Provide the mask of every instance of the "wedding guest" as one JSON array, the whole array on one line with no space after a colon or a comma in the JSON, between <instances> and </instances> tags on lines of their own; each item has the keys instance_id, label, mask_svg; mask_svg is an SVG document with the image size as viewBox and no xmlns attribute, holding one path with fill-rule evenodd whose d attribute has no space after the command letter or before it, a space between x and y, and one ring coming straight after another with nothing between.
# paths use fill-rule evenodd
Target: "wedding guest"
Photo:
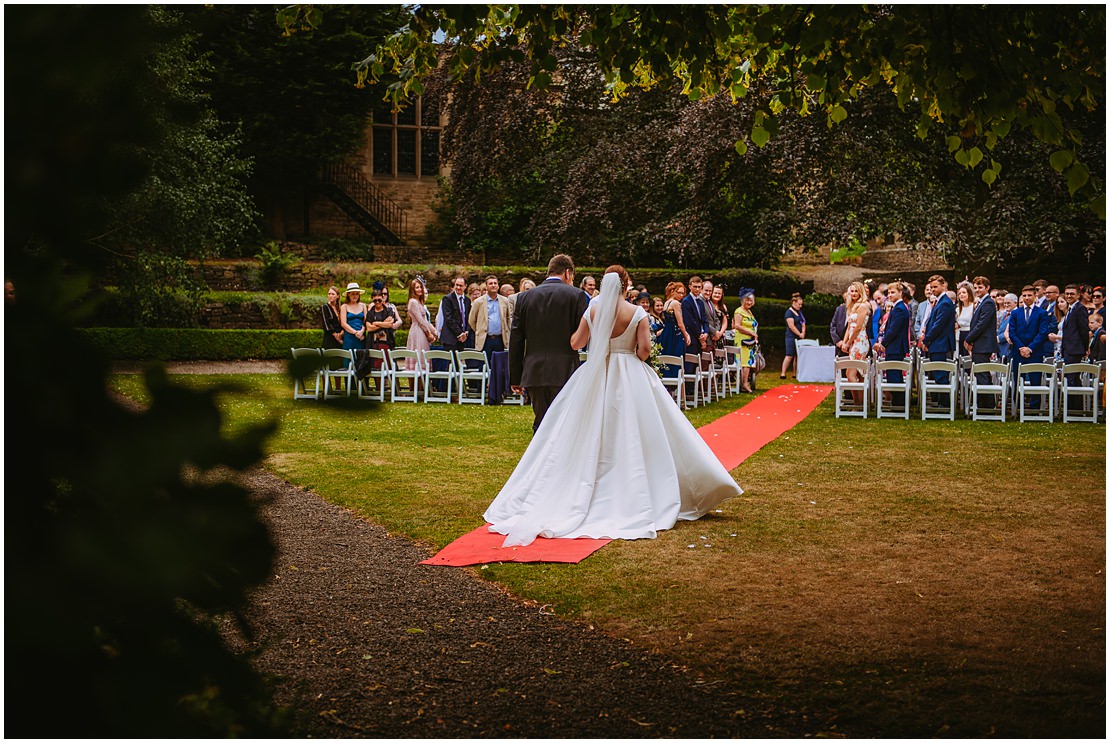
<instances>
[{"instance_id":1,"label":"wedding guest","mask_svg":"<svg viewBox=\"0 0 1110 743\"><path fill-rule=\"evenodd\" d=\"M1095 286L1091 293L1093 308L1093 312L1102 316L1104 323L1106 318L1105 295L1105 289L1101 286Z\"/></svg>"},{"instance_id":2,"label":"wedding guest","mask_svg":"<svg viewBox=\"0 0 1110 743\"><path fill-rule=\"evenodd\" d=\"M1088 313L1095 309L1092 296L1092 287L1087 284L1080 284L1079 289L1080 301L1084 307L1088 309Z\"/></svg>"},{"instance_id":3,"label":"wedding guest","mask_svg":"<svg viewBox=\"0 0 1110 743\"><path fill-rule=\"evenodd\" d=\"M1016 380L1020 365L1024 363L1039 363L1043 361L1045 344L1051 328L1055 328L1055 322L1050 320L1046 312L1036 304L1036 289L1031 285L1025 285L1022 290L1020 301L1021 305L1009 314L1007 332L1011 348L1011 376ZM1039 386L1041 382L1041 373L1027 375L1027 381L1034 386ZM1039 398L1034 398L1030 407L1039 408Z\"/></svg>"},{"instance_id":4,"label":"wedding guest","mask_svg":"<svg viewBox=\"0 0 1110 743\"><path fill-rule=\"evenodd\" d=\"M880 337L881 330L880 323L884 315L884 310L888 285L885 283L880 283L877 288L871 293L870 302L871 312L868 333L869 342L874 343L876 339Z\"/></svg>"},{"instance_id":5,"label":"wedding guest","mask_svg":"<svg viewBox=\"0 0 1110 743\"><path fill-rule=\"evenodd\" d=\"M580 289L586 294L588 298L592 298L597 295L596 286L596 281L594 277L588 275L583 278L580 284Z\"/></svg>"},{"instance_id":6,"label":"wedding guest","mask_svg":"<svg viewBox=\"0 0 1110 743\"><path fill-rule=\"evenodd\" d=\"M1010 318L1013 312L1017 307L1018 297L1012 293L1008 293L1003 296L1002 300L1003 310L999 313L998 330L998 338L1000 353L1000 358L1004 361L1009 361L1013 352L1011 345L1009 332Z\"/></svg>"},{"instance_id":7,"label":"wedding guest","mask_svg":"<svg viewBox=\"0 0 1110 743\"><path fill-rule=\"evenodd\" d=\"M511 283L507 282L500 285L499 292L501 295L507 299L515 294L515 290Z\"/></svg>"},{"instance_id":8,"label":"wedding guest","mask_svg":"<svg viewBox=\"0 0 1110 743\"><path fill-rule=\"evenodd\" d=\"M904 301L902 282L894 281L888 285L887 305L889 305L888 316L883 325L883 334L872 347L875 353L890 361L901 361L908 358L910 346L910 312ZM904 383L906 373L895 370L886 370L886 381L893 384ZM899 408L905 404L905 392L892 392L890 398L893 405Z\"/></svg>"},{"instance_id":9,"label":"wedding guest","mask_svg":"<svg viewBox=\"0 0 1110 743\"><path fill-rule=\"evenodd\" d=\"M664 327L660 335L661 354L675 356L682 358L691 339L685 328L681 303L685 295L685 286L680 282L673 281L668 283L665 289L665 298L661 315Z\"/></svg>"},{"instance_id":10,"label":"wedding guest","mask_svg":"<svg viewBox=\"0 0 1110 743\"><path fill-rule=\"evenodd\" d=\"M342 348L349 350L366 349L366 328L367 306L361 302L361 295L363 291L356 282L350 282L347 287L345 293L345 303L339 308L339 319L344 332Z\"/></svg>"},{"instance_id":11,"label":"wedding guest","mask_svg":"<svg viewBox=\"0 0 1110 743\"><path fill-rule=\"evenodd\" d=\"M922 343L928 355L928 361L950 361L955 347L955 320L954 293L947 289L947 279L938 274L932 276L929 280L932 294L937 297L923 334ZM935 382L941 385L950 384L950 371L937 371L933 373ZM950 402L948 393L938 395L940 406L947 406Z\"/></svg>"},{"instance_id":12,"label":"wedding guest","mask_svg":"<svg viewBox=\"0 0 1110 743\"><path fill-rule=\"evenodd\" d=\"M536 284L532 279L528 278L522 278L519 283L518 292L519 293L526 291L530 289L535 288Z\"/></svg>"},{"instance_id":13,"label":"wedding guest","mask_svg":"<svg viewBox=\"0 0 1110 743\"><path fill-rule=\"evenodd\" d=\"M321 308L323 339L322 348L327 349L343 348L343 335L344 331L339 318L339 290L334 286L330 286L327 293L327 300Z\"/></svg>"},{"instance_id":14,"label":"wedding guest","mask_svg":"<svg viewBox=\"0 0 1110 743\"><path fill-rule=\"evenodd\" d=\"M867 360L871 345L868 335L869 321L872 309L865 286L860 282L852 282L847 291L847 307L846 311L847 327L840 347L851 360ZM848 382L857 382L862 379L855 369L847 369L846 374ZM862 391L853 391L853 400L859 405L862 401Z\"/></svg>"},{"instance_id":15,"label":"wedding guest","mask_svg":"<svg viewBox=\"0 0 1110 743\"><path fill-rule=\"evenodd\" d=\"M494 275L489 275L485 281L486 292L473 302L468 317L470 326L474 329L475 348L481 350L492 363L492 353L506 350L511 329L509 322L508 299L499 294L499 279Z\"/></svg>"},{"instance_id":16,"label":"wedding guest","mask_svg":"<svg viewBox=\"0 0 1110 743\"><path fill-rule=\"evenodd\" d=\"M1053 311L1052 303L1048 301L1045 295L1048 284L1047 280L1043 279L1038 279L1032 283L1035 293L1035 298L1034 305L1041 308L1047 313L1051 314Z\"/></svg>"},{"instance_id":17,"label":"wedding guest","mask_svg":"<svg viewBox=\"0 0 1110 743\"><path fill-rule=\"evenodd\" d=\"M844 301L835 309L830 324L830 340L835 349L834 353L838 358L846 355L840 345L846 331L847 325L847 314L848 292L846 290L842 297Z\"/></svg>"},{"instance_id":18,"label":"wedding guest","mask_svg":"<svg viewBox=\"0 0 1110 743\"><path fill-rule=\"evenodd\" d=\"M711 303L721 322L722 335L717 344L717 348L723 348L726 344L728 337L735 334L729 332L730 328L730 312L724 300L723 286L719 285L713 287L712 299Z\"/></svg>"},{"instance_id":19,"label":"wedding guest","mask_svg":"<svg viewBox=\"0 0 1110 743\"><path fill-rule=\"evenodd\" d=\"M916 298L916 288L914 284L910 282L902 282L903 288L903 300L906 304L909 311L911 320L916 316L918 306L919 302Z\"/></svg>"},{"instance_id":20,"label":"wedding guest","mask_svg":"<svg viewBox=\"0 0 1110 743\"><path fill-rule=\"evenodd\" d=\"M516 303L519 295L526 291L535 287L535 282L528 278L522 278L519 283L519 289L516 293L509 296L510 328L512 323L512 318L515 313Z\"/></svg>"},{"instance_id":21,"label":"wedding guest","mask_svg":"<svg viewBox=\"0 0 1110 743\"><path fill-rule=\"evenodd\" d=\"M1063 360L1061 349L1063 329L1063 325L1068 309L1068 305L1064 296L1058 296L1054 302L1053 319L1055 323L1054 331L1049 334L1048 338L1053 344L1053 357L1057 360Z\"/></svg>"},{"instance_id":22,"label":"wedding guest","mask_svg":"<svg viewBox=\"0 0 1110 743\"><path fill-rule=\"evenodd\" d=\"M652 342L661 344L661 337L664 329L663 310L664 303L661 297L653 297L650 302L651 306L649 314L649 319Z\"/></svg>"},{"instance_id":23,"label":"wedding guest","mask_svg":"<svg viewBox=\"0 0 1110 743\"><path fill-rule=\"evenodd\" d=\"M700 276L692 276L689 281L689 292L682 300L681 304L684 326L689 337L688 343L684 353L689 354L699 355L707 345L709 333L708 309L702 298L702 290L703 282ZM687 365L687 372L693 372L693 365Z\"/></svg>"},{"instance_id":24,"label":"wedding guest","mask_svg":"<svg viewBox=\"0 0 1110 743\"><path fill-rule=\"evenodd\" d=\"M368 338L368 348L382 350L387 353L395 347L394 322L394 313L385 306L384 293L376 290L372 295L372 304L367 313L366 327Z\"/></svg>"},{"instance_id":25,"label":"wedding guest","mask_svg":"<svg viewBox=\"0 0 1110 743\"><path fill-rule=\"evenodd\" d=\"M928 318L936 299L932 293L930 284L926 283L923 289L923 300L919 303L914 316L914 337L920 346Z\"/></svg>"},{"instance_id":26,"label":"wedding guest","mask_svg":"<svg viewBox=\"0 0 1110 743\"><path fill-rule=\"evenodd\" d=\"M975 296L971 284L965 281L959 284L956 291L957 350L961 356L965 355L965 343L971 327L971 322L975 308Z\"/></svg>"},{"instance_id":27,"label":"wedding guest","mask_svg":"<svg viewBox=\"0 0 1110 743\"><path fill-rule=\"evenodd\" d=\"M401 329L403 323L396 306L389 301L389 286L381 282L375 282L374 287L381 290L385 307L393 314L393 330Z\"/></svg>"},{"instance_id":28,"label":"wedding guest","mask_svg":"<svg viewBox=\"0 0 1110 743\"><path fill-rule=\"evenodd\" d=\"M796 341L805 338L806 322L804 315L801 310L804 302L802 295L798 292L794 292L791 299L791 305L787 309L784 316L786 325L785 340L785 355L780 374L780 379L786 379L787 373L793 364L795 367L794 375L796 378L796 362L797 352Z\"/></svg>"},{"instance_id":29,"label":"wedding guest","mask_svg":"<svg viewBox=\"0 0 1110 743\"><path fill-rule=\"evenodd\" d=\"M442 323L439 335L443 348L450 351L465 350L467 341L473 338L468 322L468 317L471 306L471 300L465 295L466 283L465 277L459 275L452 280L451 291L446 294L441 301L437 319Z\"/></svg>"},{"instance_id":30,"label":"wedding guest","mask_svg":"<svg viewBox=\"0 0 1110 743\"><path fill-rule=\"evenodd\" d=\"M990 284L985 276L976 276L972 282L974 296L978 301L975 305L969 331L963 345L973 364L987 363L998 359L999 349L997 335L997 313L993 299L989 296ZM979 405L993 407L996 402L996 395L980 395ZM989 372L981 372L974 374L977 382L982 385L990 384L991 376Z\"/></svg>"},{"instance_id":31,"label":"wedding guest","mask_svg":"<svg viewBox=\"0 0 1110 743\"><path fill-rule=\"evenodd\" d=\"M1090 333L1090 340L1087 351L1086 358L1089 362L1094 363L1105 360L1105 353L1106 337L1103 316L1093 311L1088 318L1088 325Z\"/></svg>"},{"instance_id":32,"label":"wedding guest","mask_svg":"<svg viewBox=\"0 0 1110 743\"><path fill-rule=\"evenodd\" d=\"M707 323L709 328L707 339L703 347L703 352L714 350L723 338L725 325L713 302L714 284L707 279L702 286L702 302L706 312Z\"/></svg>"},{"instance_id":33,"label":"wedding guest","mask_svg":"<svg viewBox=\"0 0 1110 743\"><path fill-rule=\"evenodd\" d=\"M467 296L470 300L471 304L479 298L483 293L483 286L476 282L472 282L467 287L466 292Z\"/></svg>"},{"instance_id":34,"label":"wedding guest","mask_svg":"<svg viewBox=\"0 0 1110 743\"><path fill-rule=\"evenodd\" d=\"M1060 291L1057 285L1049 284L1044 288L1044 309L1051 314L1053 312L1060 295Z\"/></svg>"},{"instance_id":35,"label":"wedding guest","mask_svg":"<svg viewBox=\"0 0 1110 743\"><path fill-rule=\"evenodd\" d=\"M474 302L483 295L483 286L475 282L471 282L467 288L467 295L469 299L468 310L472 307ZM464 350L476 350L476 337L473 331L473 326L469 325L469 320L466 320L467 326L470 331L464 345Z\"/></svg>"},{"instance_id":36,"label":"wedding guest","mask_svg":"<svg viewBox=\"0 0 1110 743\"><path fill-rule=\"evenodd\" d=\"M1080 287L1075 284L1070 284L1065 287L1063 298L1067 307L1064 317L1060 324L1060 333L1061 338L1060 353L1065 364L1079 363L1087 353L1090 341L1089 312L1080 300ZM1068 374L1067 379L1069 384L1079 385L1079 374ZM1071 407L1073 400L1066 402Z\"/></svg>"},{"instance_id":37,"label":"wedding guest","mask_svg":"<svg viewBox=\"0 0 1110 743\"><path fill-rule=\"evenodd\" d=\"M407 350L425 351L430 350L431 344L437 339L437 333L431 322L430 314L426 304L426 288L421 278L417 277L410 282L408 291L407 312L410 324L406 345ZM416 368L416 359L406 359L406 369L410 371Z\"/></svg>"},{"instance_id":38,"label":"wedding guest","mask_svg":"<svg viewBox=\"0 0 1110 743\"><path fill-rule=\"evenodd\" d=\"M750 382L751 370L755 365L755 354L758 344L758 323L753 312L755 301L754 289L742 287L738 294L740 306L735 312L733 320L733 327L740 350L739 362L741 375L740 390L749 394L753 392Z\"/></svg>"}]
</instances>

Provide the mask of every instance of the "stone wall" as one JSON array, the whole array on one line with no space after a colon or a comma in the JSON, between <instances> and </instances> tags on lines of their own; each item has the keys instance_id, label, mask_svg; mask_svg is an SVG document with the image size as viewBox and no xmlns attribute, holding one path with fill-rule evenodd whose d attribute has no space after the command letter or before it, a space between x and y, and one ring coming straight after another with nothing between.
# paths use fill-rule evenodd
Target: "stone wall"
<instances>
[{"instance_id":1,"label":"stone wall","mask_svg":"<svg viewBox=\"0 0 1110 743\"><path fill-rule=\"evenodd\" d=\"M388 179L372 179L373 184L379 188L389 198L398 204L405 212L408 218L408 236L407 241L417 245L425 245L429 242L427 232L430 225L435 221L436 215L431 206L441 190L435 178L405 179L386 178Z\"/></svg>"},{"instance_id":2,"label":"stone wall","mask_svg":"<svg viewBox=\"0 0 1110 743\"><path fill-rule=\"evenodd\" d=\"M940 251L936 249L923 247L895 246L896 247L873 248L869 247L862 257L861 267L868 269L897 272L922 271L944 271L951 270L951 266L945 262Z\"/></svg>"}]
</instances>

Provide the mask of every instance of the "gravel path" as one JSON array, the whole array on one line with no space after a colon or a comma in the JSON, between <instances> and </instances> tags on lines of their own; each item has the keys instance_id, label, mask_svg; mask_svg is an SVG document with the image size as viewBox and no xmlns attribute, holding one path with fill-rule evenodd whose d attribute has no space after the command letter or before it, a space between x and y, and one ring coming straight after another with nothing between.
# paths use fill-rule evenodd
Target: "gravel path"
<instances>
[{"instance_id":1,"label":"gravel path","mask_svg":"<svg viewBox=\"0 0 1110 743\"><path fill-rule=\"evenodd\" d=\"M761 700L746 698L723 682L714 682L599 631L549 615L541 607L515 599L476 577L473 570L419 565L431 553L260 469L250 473L248 485L265 503L262 509L279 549L273 579L256 593L247 615L256 634L253 642L245 643L228 622L225 630L235 646L258 651L257 667L278 677L278 702L294 706L301 714L300 733L312 737L757 737L797 735L806 723L781 714L763 715Z\"/></svg>"}]
</instances>

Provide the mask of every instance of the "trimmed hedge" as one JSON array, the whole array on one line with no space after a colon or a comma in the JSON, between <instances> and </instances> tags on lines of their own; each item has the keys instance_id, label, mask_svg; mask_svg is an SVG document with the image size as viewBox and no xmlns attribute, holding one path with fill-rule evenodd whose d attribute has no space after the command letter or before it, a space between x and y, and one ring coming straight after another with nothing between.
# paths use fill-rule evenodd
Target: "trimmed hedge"
<instances>
[{"instance_id":1,"label":"trimmed hedge","mask_svg":"<svg viewBox=\"0 0 1110 743\"><path fill-rule=\"evenodd\" d=\"M212 330L188 328L91 328L78 331L113 360L210 360L289 359L291 347L321 347L322 333L318 330ZM396 333L398 346L403 347L408 334L403 330Z\"/></svg>"}]
</instances>

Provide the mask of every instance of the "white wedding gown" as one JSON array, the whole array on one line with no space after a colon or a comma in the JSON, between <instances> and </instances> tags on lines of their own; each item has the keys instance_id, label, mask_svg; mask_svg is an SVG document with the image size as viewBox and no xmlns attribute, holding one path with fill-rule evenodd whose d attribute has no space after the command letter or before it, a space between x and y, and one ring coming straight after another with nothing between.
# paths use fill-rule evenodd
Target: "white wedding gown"
<instances>
[{"instance_id":1,"label":"white wedding gown","mask_svg":"<svg viewBox=\"0 0 1110 743\"><path fill-rule=\"evenodd\" d=\"M693 520L742 491L680 410L652 368L635 355L637 325L648 316L640 306L626 330L610 340L621 283L615 273L604 276L601 295L590 304L596 311L590 323L591 335L588 359L573 375L553 402L520 462L484 515L491 531L507 535L504 546L529 545L537 536L567 538L581 537L627 539L655 538L657 531L672 528L678 519Z\"/></svg>"}]
</instances>

